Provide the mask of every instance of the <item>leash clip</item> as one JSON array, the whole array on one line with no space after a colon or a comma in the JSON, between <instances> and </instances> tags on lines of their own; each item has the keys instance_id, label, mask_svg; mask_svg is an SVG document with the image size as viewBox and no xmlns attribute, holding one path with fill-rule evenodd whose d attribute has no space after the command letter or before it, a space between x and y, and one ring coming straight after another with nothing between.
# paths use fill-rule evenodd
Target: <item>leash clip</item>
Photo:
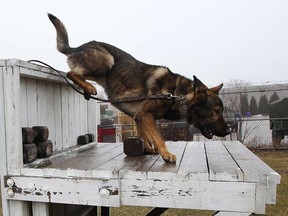
<instances>
[{"instance_id":1,"label":"leash clip","mask_svg":"<svg viewBox=\"0 0 288 216\"><path fill-rule=\"evenodd\" d=\"M184 100L185 98L185 96L176 96L171 93L168 93L166 98L169 99L174 99L179 101L180 100Z\"/></svg>"}]
</instances>

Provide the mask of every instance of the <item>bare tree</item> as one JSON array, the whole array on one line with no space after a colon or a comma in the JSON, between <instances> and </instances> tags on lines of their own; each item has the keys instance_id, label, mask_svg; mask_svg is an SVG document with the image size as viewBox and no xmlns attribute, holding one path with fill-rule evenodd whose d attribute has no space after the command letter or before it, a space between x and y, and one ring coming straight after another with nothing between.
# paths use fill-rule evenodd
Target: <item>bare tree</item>
<instances>
[{"instance_id":1,"label":"bare tree","mask_svg":"<svg viewBox=\"0 0 288 216\"><path fill-rule=\"evenodd\" d=\"M242 134L242 124L248 110L249 104L248 106L248 101L246 92L248 87L251 86L251 83L241 80L230 80L230 81L224 84L224 88L221 93L221 98L223 102L225 108L233 111L237 117L239 128L238 132L237 133L237 139L241 141L244 141L246 133ZM244 111L245 109L245 113L243 113ZM246 103L247 100L247 105Z\"/></svg>"}]
</instances>

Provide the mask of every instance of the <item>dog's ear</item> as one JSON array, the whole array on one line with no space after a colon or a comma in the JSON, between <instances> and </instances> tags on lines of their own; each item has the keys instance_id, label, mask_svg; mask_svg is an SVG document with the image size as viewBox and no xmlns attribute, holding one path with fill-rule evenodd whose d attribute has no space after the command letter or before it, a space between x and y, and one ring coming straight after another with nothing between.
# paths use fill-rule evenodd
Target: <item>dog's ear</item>
<instances>
[{"instance_id":1,"label":"dog's ear","mask_svg":"<svg viewBox=\"0 0 288 216\"><path fill-rule=\"evenodd\" d=\"M204 101L207 99L207 90L208 90L207 86L202 83L196 76L193 76L194 79L193 84L193 92L189 93L186 97L187 100L190 106L197 102Z\"/></svg>"},{"instance_id":2,"label":"dog's ear","mask_svg":"<svg viewBox=\"0 0 288 216\"><path fill-rule=\"evenodd\" d=\"M218 95L223 86L223 83L215 87L210 88L209 90Z\"/></svg>"},{"instance_id":3,"label":"dog's ear","mask_svg":"<svg viewBox=\"0 0 288 216\"><path fill-rule=\"evenodd\" d=\"M194 90L196 98L196 100L201 101L205 100L207 97L207 90L208 90L207 86L202 83L196 76L193 76L194 80Z\"/></svg>"},{"instance_id":4,"label":"dog's ear","mask_svg":"<svg viewBox=\"0 0 288 216\"><path fill-rule=\"evenodd\" d=\"M193 76L193 80L194 78L193 85L195 87L193 87L195 91L197 88L204 88L202 87L206 88L204 87L208 88L194 75Z\"/></svg>"}]
</instances>

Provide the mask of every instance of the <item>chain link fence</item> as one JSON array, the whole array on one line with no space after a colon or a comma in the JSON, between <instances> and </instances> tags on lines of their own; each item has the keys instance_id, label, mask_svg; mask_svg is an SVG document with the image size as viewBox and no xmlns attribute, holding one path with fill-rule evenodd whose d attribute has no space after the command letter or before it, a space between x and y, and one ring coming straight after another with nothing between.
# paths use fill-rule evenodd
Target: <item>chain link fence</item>
<instances>
[{"instance_id":1,"label":"chain link fence","mask_svg":"<svg viewBox=\"0 0 288 216\"><path fill-rule=\"evenodd\" d=\"M238 126L237 130L229 136L227 138L234 140L235 139L240 141L247 146L254 148L272 146L276 148L284 147L288 146L288 122L288 84L276 84L274 85L250 86L235 88L231 88L223 89L220 95L227 113L230 112L230 120L228 117L228 122L233 120L231 116L233 112L235 124L237 122Z\"/></svg>"},{"instance_id":2,"label":"chain link fence","mask_svg":"<svg viewBox=\"0 0 288 216\"><path fill-rule=\"evenodd\" d=\"M288 84L276 84L274 85L250 86L234 88L227 88L222 90L220 94L225 109L223 114L226 121L232 132L231 134L223 138L213 136L213 140L238 140L247 146L253 148L263 147L286 148L288 147ZM184 122L171 122L160 120L162 121L158 121L158 126L166 140L186 140L201 141L207 139L196 129Z\"/></svg>"}]
</instances>

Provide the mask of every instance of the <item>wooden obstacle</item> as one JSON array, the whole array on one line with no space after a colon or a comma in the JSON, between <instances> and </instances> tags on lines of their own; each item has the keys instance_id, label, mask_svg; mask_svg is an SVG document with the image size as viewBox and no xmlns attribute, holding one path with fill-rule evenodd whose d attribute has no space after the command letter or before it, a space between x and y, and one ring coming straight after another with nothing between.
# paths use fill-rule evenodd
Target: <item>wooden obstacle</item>
<instances>
[{"instance_id":1,"label":"wooden obstacle","mask_svg":"<svg viewBox=\"0 0 288 216\"><path fill-rule=\"evenodd\" d=\"M136 137L130 137L125 140L123 144L123 149L124 153L128 156L140 156L144 154L144 143L143 139Z\"/></svg>"},{"instance_id":2,"label":"wooden obstacle","mask_svg":"<svg viewBox=\"0 0 288 216\"><path fill-rule=\"evenodd\" d=\"M22 127L22 133L23 153L23 159L24 163L30 163L34 161L38 158L46 158L51 156L53 152L53 145L51 140L48 140L49 134L49 129L45 126L35 126L31 128L29 127Z\"/></svg>"},{"instance_id":3,"label":"wooden obstacle","mask_svg":"<svg viewBox=\"0 0 288 216\"><path fill-rule=\"evenodd\" d=\"M91 143L84 145L75 145L78 135L97 132L96 102L90 100L89 102L69 88L62 78L55 74L49 69L17 60L1 60L0 65L0 144L2 206L3 216L26 215L70 215L62 212L52 213L60 206L72 206L79 205L87 207L83 213L95 206L110 207L118 207L122 205L135 206L146 206L158 208L179 208L221 211L217 215L238 215L247 216L252 213L265 214L266 204L276 204L276 189L280 181L280 175L259 159L241 143L236 141L200 142L167 142L168 149L176 155L178 159L174 164L164 162L162 158L158 155L127 156L123 151L123 143ZM23 148L21 128L27 125L46 125L50 130L49 138L55 146L56 151L48 158L37 160L32 163L23 164Z\"/></svg>"}]
</instances>

